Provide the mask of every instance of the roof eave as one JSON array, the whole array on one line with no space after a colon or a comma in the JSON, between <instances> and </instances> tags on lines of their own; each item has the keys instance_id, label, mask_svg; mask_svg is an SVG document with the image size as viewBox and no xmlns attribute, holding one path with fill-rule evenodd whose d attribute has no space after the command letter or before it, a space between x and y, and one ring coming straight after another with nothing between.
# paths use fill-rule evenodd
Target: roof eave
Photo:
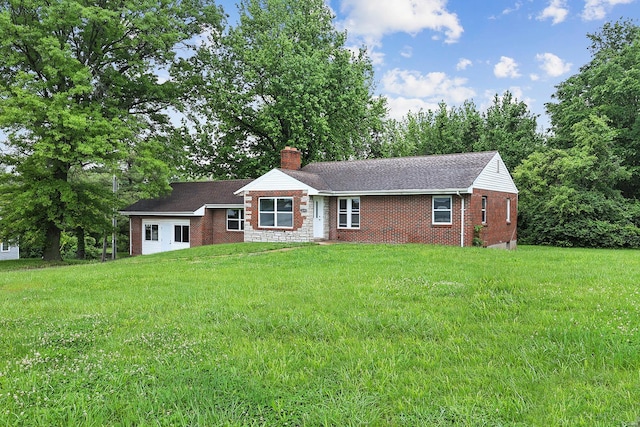
<instances>
[{"instance_id":1,"label":"roof eave","mask_svg":"<svg viewBox=\"0 0 640 427\"><path fill-rule=\"evenodd\" d=\"M244 203L240 202L241 203L229 204L206 204L204 207L207 209L235 209L242 208L244 207Z\"/></svg>"},{"instance_id":2,"label":"roof eave","mask_svg":"<svg viewBox=\"0 0 640 427\"><path fill-rule=\"evenodd\" d=\"M367 195L375 196L398 195L414 195L447 194L471 194L473 191L472 187L466 187L464 188L429 189L419 189L375 190L359 191L355 190L343 191L320 191L317 195L328 196L369 196Z\"/></svg>"},{"instance_id":3,"label":"roof eave","mask_svg":"<svg viewBox=\"0 0 640 427\"><path fill-rule=\"evenodd\" d=\"M162 216L173 217L178 216L185 217L183 216L194 217L198 217L203 216L203 212L201 215L198 211L194 212L180 212L176 211L170 212L146 211L118 211L119 214L127 216Z\"/></svg>"}]
</instances>

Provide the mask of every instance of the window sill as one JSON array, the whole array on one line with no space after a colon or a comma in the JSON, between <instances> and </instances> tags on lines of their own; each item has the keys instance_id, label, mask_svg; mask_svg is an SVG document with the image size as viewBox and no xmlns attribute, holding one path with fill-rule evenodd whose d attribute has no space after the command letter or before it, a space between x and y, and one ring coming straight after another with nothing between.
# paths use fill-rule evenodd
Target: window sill
<instances>
[{"instance_id":1,"label":"window sill","mask_svg":"<svg viewBox=\"0 0 640 427\"><path fill-rule=\"evenodd\" d=\"M295 229L292 227L260 227L260 225L257 229L257 230L272 231L291 231Z\"/></svg>"}]
</instances>

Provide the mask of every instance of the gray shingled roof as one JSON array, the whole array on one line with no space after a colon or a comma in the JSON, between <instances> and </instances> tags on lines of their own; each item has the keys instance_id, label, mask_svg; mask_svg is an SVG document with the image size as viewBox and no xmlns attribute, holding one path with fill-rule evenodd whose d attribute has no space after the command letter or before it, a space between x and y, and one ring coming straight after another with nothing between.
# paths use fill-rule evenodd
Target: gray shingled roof
<instances>
[{"instance_id":1,"label":"gray shingled roof","mask_svg":"<svg viewBox=\"0 0 640 427\"><path fill-rule=\"evenodd\" d=\"M162 198L141 200L122 210L122 212L194 212L207 204L222 205L241 205L243 201L242 197L234 195L234 192L252 181L251 179L241 179L241 180L171 183L172 191L168 196Z\"/></svg>"},{"instance_id":2,"label":"gray shingled roof","mask_svg":"<svg viewBox=\"0 0 640 427\"><path fill-rule=\"evenodd\" d=\"M286 174L320 191L347 192L429 190L462 189L470 187L497 151L482 152L410 157L332 162L313 163L303 167L300 171L282 170Z\"/></svg>"}]
</instances>

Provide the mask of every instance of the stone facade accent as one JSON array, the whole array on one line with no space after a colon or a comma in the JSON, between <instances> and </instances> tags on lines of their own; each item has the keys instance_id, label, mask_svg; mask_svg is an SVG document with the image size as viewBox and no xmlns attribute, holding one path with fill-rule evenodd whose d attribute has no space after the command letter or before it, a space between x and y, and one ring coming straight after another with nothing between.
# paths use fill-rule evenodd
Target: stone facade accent
<instances>
[{"instance_id":1,"label":"stone facade accent","mask_svg":"<svg viewBox=\"0 0 640 427\"><path fill-rule=\"evenodd\" d=\"M309 242L313 241L313 207L310 201L310 197L306 191L271 191L255 192L245 193L245 225L244 242ZM262 197L293 197L293 228L259 228L258 215L259 199Z\"/></svg>"}]
</instances>

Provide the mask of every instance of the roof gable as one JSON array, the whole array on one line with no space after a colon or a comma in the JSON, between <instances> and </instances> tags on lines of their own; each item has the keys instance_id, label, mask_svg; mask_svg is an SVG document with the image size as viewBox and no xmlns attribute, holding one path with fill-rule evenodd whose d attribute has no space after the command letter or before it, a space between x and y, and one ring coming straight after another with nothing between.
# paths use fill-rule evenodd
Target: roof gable
<instances>
[{"instance_id":1,"label":"roof gable","mask_svg":"<svg viewBox=\"0 0 640 427\"><path fill-rule=\"evenodd\" d=\"M518 194L517 188L509 172L500 155L496 152L494 156L486 165L473 183L473 188L484 189L488 190L499 191Z\"/></svg>"},{"instance_id":2,"label":"roof gable","mask_svg":"<svg viewBox=\"0 0 640 427\"><path fill-rule=\"evenodd\" d=\"M306 174L300 174L300 171L295 171L274 169L254 180L236 191L235 194L240 194L246 191L265 191L298 190L305 190L311 195L317 195L319 189L314 187L305 181L312 182L313 180L304 180L297 179Z\"/></svg>"}]
</instances>

